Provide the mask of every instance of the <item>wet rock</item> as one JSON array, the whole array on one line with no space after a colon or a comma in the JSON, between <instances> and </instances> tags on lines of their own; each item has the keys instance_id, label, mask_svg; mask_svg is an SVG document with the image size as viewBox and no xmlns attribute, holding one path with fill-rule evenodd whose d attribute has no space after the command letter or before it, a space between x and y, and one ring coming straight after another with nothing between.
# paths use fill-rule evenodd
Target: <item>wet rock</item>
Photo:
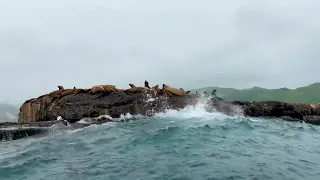
<instances>
[{"instance_id":1,"label":"wet rock","mask_svg":"<svg viewBox=\"0 0 320 180\"><path fill-rule=\"evenodd\" d=\"M112 92L107 94L95 94L93 95L88 93L74 94L67 95L61 98L54 98L48 95L40 97L40 99L28 100L21 106L19 116L19 122L27 123L28 122L37 122L57 119L60 115L63 119L67 119L71 124L80 120L80 119L97 117L103 115L108 115L114 118L118 118L121 114L125 114L129 113L133 115L139 114L149 116L151 116L155 113L164 111L169 108L172 109L180 109L185 107L188 105L196 104L198 97L191 94L184 96L177 96L157 95L150 93L136 93L116 92Z\"/></svg>"},{"instance_id":2,"label":"wet rock","mask_svg":"<svg viewBox=\"0 0 320 180\"><path fill-rule=\"evenodd\" d=\"M31 136L42 133L46 132L48 131L44 128L38 128L40 127L35 128L29 127L30 128L25 128L7 129L0 129L0 141L4 141L15 140Z\"/></svg>"},{"instance_id":3,"label":"wet rock","mask_svg":"<svg viewBox=\"0 0 320 180\"><path fill-rule=\"evenodd\" d=\"M307 116L303 116L303 121L305 121L305 122L313 124L320 125L320 116L318 115L305 115Z\"/></svg>"},{"instance_id":4,"label":"wet rock","mask_svg":"<svg viewBox=\"0 0 320 180\"><path fill-rule=\"evenodd\" d=\"M274 117L289 121L303 121L307 123L316 124L320 124L320 108L319 104L297 103L289 103L274 101L238 101L228 102L221 99L211 98L211 106L216 109L220 112L230 115L234 114L235 106L240 107L244 116L253 117ZM221 108L221 104L223 104L223 108Z\"/></svg>"}]
</instances>

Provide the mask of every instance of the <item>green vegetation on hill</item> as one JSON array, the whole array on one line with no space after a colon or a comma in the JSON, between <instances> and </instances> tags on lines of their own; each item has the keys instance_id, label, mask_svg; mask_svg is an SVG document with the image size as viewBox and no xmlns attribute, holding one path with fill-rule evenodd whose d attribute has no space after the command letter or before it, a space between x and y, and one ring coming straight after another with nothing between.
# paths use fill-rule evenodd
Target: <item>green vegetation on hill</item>
<instances>
[{"instance_id":1,"label":"green vegetation on hill","mask_svg":"<svg viewBox=\"0 0 320 180\"><path fill-rule=\"evenodd\" d=\"M254 87L249 89L242 89L242 90L230 88L208 87L197 89L193 89L192 92L196 92L203 93L205 90L207 93L211 93L213 89L217 89L217 96L218 96L230 101L236 100L243 101L274 101L293 102L320 103L320 83L315 83L308 86L295 89L282 88L276 89L267 89L258 87Z\"/></svg>"}]
</instances>

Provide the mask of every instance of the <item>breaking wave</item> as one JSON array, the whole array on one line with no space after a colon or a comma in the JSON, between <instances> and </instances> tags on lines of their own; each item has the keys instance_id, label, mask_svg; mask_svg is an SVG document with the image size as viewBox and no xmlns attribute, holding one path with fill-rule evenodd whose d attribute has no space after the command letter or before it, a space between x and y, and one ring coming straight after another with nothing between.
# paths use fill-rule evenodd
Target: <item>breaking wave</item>
<instances>
[{"instance_id":1,"label":"breaking wave","mask_svg":"<svg viewBox=\"0 0 320 180\"><path fill-rule=\"evenodd\" d=\"M151 179L319 179L320 175L318 171L320 164L320 130L318 126L302 123L297 123L282 121L275 119L248 118L241 115L229 116L216 112L207 112L205 103L200 103L194 106L189 106L180 110L167 110L152 117L126 114L117 119L112 118L106 115L99 117L110 121L97 125L92 125L92 119L83 119L78 123L79 127L72 129L64 129L59 126L51 128L51 132L44 136L33 138L28 138L0 143L0 179L63 179Z\"/></svg>"}]
</instances>

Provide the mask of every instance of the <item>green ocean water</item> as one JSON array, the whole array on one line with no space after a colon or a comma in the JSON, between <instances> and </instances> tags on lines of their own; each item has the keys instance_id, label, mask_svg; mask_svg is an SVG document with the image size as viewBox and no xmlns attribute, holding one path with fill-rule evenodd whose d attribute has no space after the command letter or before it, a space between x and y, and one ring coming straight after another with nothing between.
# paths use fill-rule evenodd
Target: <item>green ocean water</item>
<instances>
[{"instance_id":1,"label":"green ocean water","mask_svg":"<svg viewBox=\"0 0 320 180\"><path fill-rule=\"evenodd\" d=\"M154 117L130 116L124 117L125 122L114 122L101 125L92 125L88 127L75 130L55 129L42 136L36 137L31 137L14 141L0 142L0 180L41 180L77 180L88 179L92 180L121 179L135 180L140 179L224 179L228 180L237 179L278 179L315 180L320 179L320 127L309 124L283 121L274 119L254 119L242 117L230 117L217 113L207 113L201 108L188 108L181 111L169 111L165 113L158 114Z\"/></svg>"}]
</instances>

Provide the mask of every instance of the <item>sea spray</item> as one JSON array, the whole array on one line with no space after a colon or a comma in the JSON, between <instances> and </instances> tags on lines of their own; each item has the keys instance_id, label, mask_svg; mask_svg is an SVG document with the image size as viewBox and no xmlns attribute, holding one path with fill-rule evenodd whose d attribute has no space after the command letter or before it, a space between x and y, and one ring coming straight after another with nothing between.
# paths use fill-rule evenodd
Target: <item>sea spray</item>
<instances>
[{"instance_id":1,"label":"sea spray","mask_svg":"<svg viewBox=\"0 0 320 180\"><path fill-rule=\"evenodd\" d=\"M63 134L56 134L52 131L50 135L39 138L28 138L10 142L0 143L0 179L12 179L80 179L200 179L319 179L320 152L318 151L320 143L320 130L318 126L287 122L274 119L248 118L241 116L229 116L219 113L205 111L203 104L193 105L180 110L168 110L163 113L158 113L153 117L124 114L120 119L124 122L107 122L101 125L93 125L75 130L68 130Z\"/></svg>"}]
</instances>

